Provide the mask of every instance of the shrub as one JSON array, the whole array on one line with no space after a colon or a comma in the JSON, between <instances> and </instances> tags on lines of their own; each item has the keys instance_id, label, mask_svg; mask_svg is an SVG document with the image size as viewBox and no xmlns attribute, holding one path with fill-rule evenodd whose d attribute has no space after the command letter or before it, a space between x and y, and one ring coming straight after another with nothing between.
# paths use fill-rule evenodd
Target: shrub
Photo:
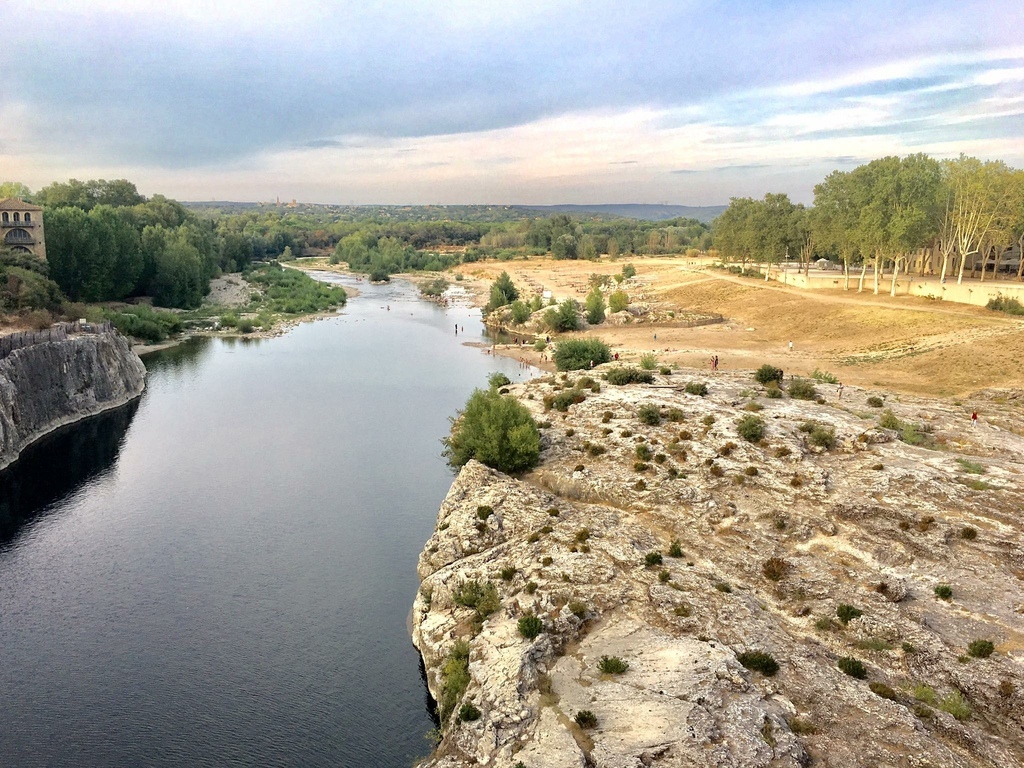
<instances>
[{"instance_id":1,"label":"shrub","mask_svg":"<svg viewBox=\"0 0 1024 768\"><path fill-rule=\"evenodd\" d=\"M512 566L501 569L500 574L502 581L511 581L515 576L517 569Z\"/></svg>"},{"instance_id":2,"label":"shrub","mask_svg":"<svg viewBox=\"0 0 1024 768\"><path fill-rule=\"evenodd\" d=\"M485 308L485 313L499 307L508 305L515 301L519 298L519 292L515 287L510 277L507 272L502 272L492 285L490 291L489 301Z\"/></svg>"},{"instance_id":3,"label":"shrub","mask_svg":"<svg viewBox=\"0 0 1024 768\"><path fill-rule=\"evenodd\" d=\"M651 467L647 463L640 461L636 461L633 465L634 470L638 472L642 472L646 471Z\"/></svg>"},{"instance_id":4,"label":"shrub","mask_svg":"<svg viewBox=\"0 0 1024 768\"><path fill-rule=\"evenodd\" d=\"M810 376L815 380L822 383L833 384L839 383L837 377L829 372L819 370L817 367Z\"/></svg>"},{"instance_id":5,"label":"shrub","mask_svg":"<svg viewBox=\"0 0 1024 768\"><path fill-rule=\"evenodd\" d=\"M584 370L611 360L611 349L607 344L599 339L567 339L557 342L553 355L553 359L559 371L578 370Z\"/></svg>"},{"instance_id":6,"label":"shrub","mask_svg":"<svg viewBox=\"0 0 1024 768\"><path fill-rule=\"evenodd\" d=\"M644 370L653 371L658 367L657 358L653 353L644 353L640 359L640 367Z\"/></svg>"},{"instance_id":7,"label":"shrub","mask_svg":"<svg viewBox=\"0 0 1024 768\"><path fill-rule=\"evenodd\" d=\"M663 558L661 552L650 552L645 555L645 563L647 567L651 567L663 564Z\"/></svg>"},{"instance_id":8,"label":"shrub","mask_svg":"<svg viewBox=\"0 0 1024 768\"><path fill-rule=\"evenodd\" d=\"M833 427L816 424L810 432L808 436L809 442L813 445L829 450L835 447L836 441L835 429Z\"/></svg>"},{"instance_id":9,"label":"shrub","mask_svg":"<svg viewBox=\"0 0 1024 768\"><path fill-rule=\"evenodd\" d=\"M875 396L869 396L866 401L867 405L874 408L882 408L884 403L881 397Z\"/></svg>"},{"instance_id":10,"label":"shrub","mask_svg":"<svg viewBox=\"0 0 1024 768\"><path fill-rule=\"evenodd\" d=\"M718 450L718 454L721 456L726 457L730 456L733 451L738 447L736 444L731 441L727 441L726 443L721 446Z\"/></svg>"},{"instance_id":11,"label":"shrub","mask_svg":"<svg viewBox=\"0 0 1024 768\"><path fill-rule=\"evenodd\" d=\"M789 385L788 390L790 397L803 400L812 400L816 399L818 395L817 391L811 381L801 378L794 378Z\"/></svg>"},{"instance_id":12,"label":"shrub","mask_svg":"<svg viewBox=\"0 0 1024 768\"><path fill-rule=\"evenodd\" d=\"M531 614L527 614L520 618L517 625L518 630L522 637L531 640L537 637L543 630L543 623L541 619L535 615Z\"/></svg>"},{"instance_id":13,"label":"shrub","mask_svg":"<svg viewBox=\"0 0 1024 768\"><path fill-rule=\"evenodd\" d=\"M459 708L458 719L462 722L471 722L477 720L481 717L481 712L475 705L470 702L466 702Z\"/></svg>"},{"instance_id":14,"label":"shrub","mask_svg":"<svg viewBox=\"0 0 1024 768\"><path fill-rule=\"evenodd\" d=\"M580 728L587 729L591 729L597 727L597 717L591 710L579 710L574 717L575 721Z\"/></svg>"},{"instance_id":15,"label":"shrub","mask_svg":"<svg viewBox=\"0 0 1024 768\"><path fill-rule=\"evenodd\" d=\"M891 687L884 683L876 681L869 683L869 689L878 696L884 699L895 701L898 699L896 692Z\"/></svg>"},{"instance_id":16,"label":"shrub","mask_svg":"<svg viewBox=\"0 0 1024 768\"><path fill-rule=\"evenodd\" d=\"M840 621L845 625L850 621L863 615L863 611L849 604L841 604L837 607L836 614Z\"/></svg>"},{"instance_id":17,"label":"shrub","mask_svg":"<svg viewBox=\"0 0 1024 768\"><path fill-rule=\"evenodd\" d=\"M992 641L984 639L977 639L968 644L968 653L971 657L983 659L989 657L994 651L994 645Z\"/></svg>"},{"instance_id":18,"label":"shrub","mask_svg":"<svg viewBox=\"0 0 1024 768\"><path fill-rule=\"evenodd\" d=\"M629 298L627 292L620 290L618 290L611 293L608 298L609 308L612 313L617 313L626 310L629 304Z\"/></svg>"},{"instance_id":19,"label":"shrub","mask_svg":"<svg viewBox=\"0 0 1024 768\"><path fill-rule=\"evenodd\" d=\"M750 412L756 413L763 410L763 406L756 401L750 401L744 405L744 410Z\"/></svg>"},{"instance_id":20,"label":"shrub","mask_svg":"<svg viewBox=\"0 0 1024 768\"><path fill-rule=\"evenodd\" d=\"M894 414L891 409L886 409L879 418L879 426L882 428L900 431L903 427L902 423Z\"/></svg>"},{"instance_id":21,"label":"shrub","mask_svg":"<svg viewBox=\"0 0 1024 768\"><path fill-rule=\"evenodd\" d=\"M588 528L583 528L578 530L575 534L574 538L576 542L581 543L587 541L590 537L590 532Z\"/></svg>"},{"instance_id":22,"label":"shrub","mask_svg":"<svg viewBox=\"0 0 1024 768\"><path fill-rule=\"evenodd\" d=\"M596 457L605 453L607 449L603 446L588 441L584 443L584 449L589 456Z\"/></svg>"},{"instance_id":23,"label":"shrub","mask_svg":"<svg viewBox=\"0 0 1024 768\"><path fill-rule=\"evenodd\" d=\"M652 453L648 444L644 443L636 444L635 453L636 458L645 461L650 461Z\"/></svg>"},{"instance_id":24,"label":"shrub","mask_svg":"<svg viewBox=\"0 0 1024 768\"><path fill-rule=\"evenodd\" d=\"M642 479L640 479L632 486L633 490L639 491L643 491L647 489L646 482Z\"/></svg>"},{"instance_id":25,"label":"shrub","mask_svg":"<svg viewBox=\"0 0 1024 768\"><path fill-rule=\"evenodd\" d=\"M601 672L607 674L621 674L627 671L629 667L629 663L616 656L609 656L605 655L600 658L598 665Z\"/></svg>"},{"instance_id":26,"label":"shrub","mask_svg":"<svg viewBox=\"0 0 1024 768\"><path fill-rule=\"evenodd\" d=\"M575 300L566 298L555 307L552 307L545 311L543 318L545 323L552 332L567 332L579 330L580 326L580 310L579 305Z\"/></svg>"},{"instance_id":27,"label":"shrub","mask_svg":"<svg viewBox=\"0 0 1024 768\"><path fill-rule=\"evenodd\" d=\"M788 564L784 559L777 557L771 557L762 564L762 571L765 577L773 581L779 581L784 578L788 570Z\"/></svg>"},{"instance_id":28,"label":"shrub","mask_svg":"<svg viewBox=\"0 0 1024 768\"><path fill-rule=\"evenodd\" d=\"M529 581L525 587L525 591L529 594L534 594L537 590L539 585L534 581Z\"/></svg>"},{"instance_id":29,"label":"shrub","mask_svg":"<svg viewBox=\"0 0 1024 768\"><path fill-rule=\"evenodd\" d=\"M684 386L684 391L688 394L703 397L708 394L708 387L702 382L689 382Z\"/></svg>"},{"instance_id":30,"label":"shrub","mask_svg":"<svg viewBox=\"0 0 1024 768\"><path fill-rule=\"evenodd\" d=\"M959 691L952 691L939 702L939 708L951 715L956 719L961 721L966 720L970 717L971 709L969 705L963 696Z\"/></svg>"},{"instance_id":31,"label":"shrub","mask_svg":"<svg viewBox=\"0 0 1024 768\"><path fill-rule=\"evenodd\" d=\"M510 305L511 317L514 324L522 324L529 320L531 313L529 306L521 300L516 300Z\"/></svg>"},{"instance_id":32,"label":"shrub","mask_svg":"<svg viewBox=\"0 0 1024 768\"><path fill-rule=\"evenodd\" d=\"M866 679L867 675L867 671L862 662L852 657L841 657L837 662L838 668L846 674L857 679Z\"/></svg>"},{"instance_id":33,"label":"shrub","mask_svg":"<svg viewBox=\"0 0 1024 768\"><path fill-rule=\"evenodd\" d=\"M500 607L500 602L495 585L489 582L483 584L475 580L469 580L460 584L453 593L453 601L458 605L474 609L476 623L480 623Z\"/></svg>"},{"instance_id":34,"label":"shrub","mask_svg":"<svg viewBox=\"0 0 1024 768\"><path fill-rule=\"evenodd\" d=\"M664 569L659 572L658 577L660 582L665 583L669 582L671 578L671 574L669 570Z\"/></svg>"},{"instance_id":35,"label":"shrub","mask_svg":"<svg viewBox=\"0 0 1024 768\"><path fill-rule=\"evenodd\" d=\"M744 469L744 475L750 477L754 477L759 476L759 471L757 467L753 466L749 466Z\"/></svg>"},{"instance_id":36,"label":"shrub","mask_svg":"<svg viewBox=\"0 0 1024 768\"><path fill-rule=\"evenodd\" d=\"M545 405L560 412L567 412L570 406L584 401L586 397L582 391L576 388L561 391L556 394L545 397Z\"/></svg>"},{"instance_id":37,"label":"shrub","mask_svg":"<svg viewBox=\"0 0 1024 768\"><path fill-rule=\"evenodd\" d=\"M627 264L622 267L621 273L624 279L628 279L633 277L636 275L636 271L635 267L631 264Z\"/></svg>"},{"instance_id":38,"label":"shrub","mask_svg":"<svg viewBox=\"0 0 1024 768\"><path fill-rule=\"evenodd\" d=\"M779 666L771 654L760 651L746 651L737 655L737 659L741 665L750 670L757 671L767 677L773 676L779 671Z\"/></svg>"},{"instance_id":39,"label":"shrub","mask_svg":"<svg viewBox=\"0 0 1024 768\"><path fill-rule=\"evenodd\" d=\"M609 370L605 377L609 384L621 386L633 383L651 383L655 380L652 373L629 367L617 367Z\"/></svg>"},{"instance_id":40,"label":"shrub","mask_svg":"<svg viewBox=\"0 0 1024 768\"><path fill-rule=\"evenodd\" d=\"M783 378L783 370L768 364L764 364L755 372L754 377L757 382L766 386L771 382L781 383Z\"/></svg>"},{"instance_id":41,"label":"shrub","mask_svg":"<svg viewBox=\"0 0 1024 768\"><path fill-rule=\"evenodd\" d=\"M950 585L946 584L939 584L934 588L934 592L937 597L944 600L950 600L953 595L953 591Z\"/></svg>"},{"instance_id":42,"label":"shrub","mask_svg":"<svg viewBox=\"0 0 1024 768\"><path fill-rule=\"evenodd\" d=\"M677 408L670 408L666 414L666 419L671 422L675 423L682 422L685 418L683 411Z\"/></svg>"},{"instance_id":43,"label":"shrub","mask_svg":"<svg viewBox=\"0 0 1024 768\"><path fill-rule=\"evenodd\" d=\"M718 582L714 584L715 589L721 592L728 594L732 592L732 588L730 584L726 582Z\"/></svg>"},{"instance_id":44,"label":"shrub","mask_svg":"<svg viewBox=\"0 0 1024 768\"><path fill-rule=\"evenodd\" d=\"M445 722L454 710L456 704L467 688L470 680L469 667L469 661L470 647L468 642L461 640L454 643L442 667L442 693L440 703L440 719Z\"/></svg>"},{"instance_id":45,"label":"shrub","mask_svg":"<svg viewBox=\"0 0 1024 768\"><path fill-rule=\"evenodd\" d=\"M1012 315L1024 315L1024 306L1015 298L1006 297L999 293L996 297L989 300L986 307L995 311L1000 311Z\"/></svg>"},{"instance_id":46,"label":"shrub","mask_svg":"<svg viewBox=\"0 0 1024 768\"><path fill-rule=\"evenodd\" d=\"M777 399L782 398L783 394L777 382L772 381L765 387L765 396L771 399Z\"/></svg>"},{"instance_id":47,"label":"shrub","mask_svg":"<svg viewBox=\"0 0 1024 768\"><path fill-rule=\"evenodd\" d=\"M672 374L671 368L667 366L663 366L659 368L659 373L664 376L668 376Z\"/></svg>"},{"instance_id":48,"label":"shrub","mask_svg":"<svg viewBox=\"0 0 1024 768\"><path fill-rule=\"evenodd\" d=\"M965 473L972 474L984 474L986 470L984 466L981 463L972 461L962 458L955 459Z\"/></svg>"},{"instance_id":49,"label":"shrub","mask_svg":"<svg viewBox=\"0 0 1024 768\"><path fill-rule=\"evenodd\" d=\"M661 423L661 417L659 408L651 404L645 404L638 409L637 414L639 420L644 424L651 426L655 426Z\"/></svg>"},{"instance_id":50,"label":"shrub","mask_svg":"<svg viewBox=\"0 0 1024 768\"><path fill-rule=\"evenodd\" d=\"M972 540L976 539L977 535L977 531L974 527L966 526L961 529L960 534L961 538L965 540Z\"/></svg>"},{"instance_id":51,"label":"shrub","mask_svg":"<svg viewBox=\"0 0 1024 768\"><path fill-rule=\"evenodd\" d=\"M475 459L493 468L506 473L522 472L536 465L540 454L540 437L538 427L527 409L511 396L504 396L494 391L475 390L461 415L454 421L451 436L445 440L445 454L453 467L461 467L471 459Z\"/></svg>"},{"instance_id":52,"label":"shrub","mask_svg":"<svg viewBox=\"0 0 1024 768\"><path fill-rule=\"evenodd\" d=\"M578 600L574 600L569 602L567 606L570 612L571 613L581 620L585 618L588 610L586 603Z\"/></svg>"},{"instance_id":53,"label":"shrub","mask_svg":"<svg viewBox=\"0 0 1024 768\"><path fill-rule=\"evenodd\" d=\"M488 380L489 389L497 390L507 386L513 382L504 374L500 372L494 372L489 375Z\"/></svg>"},{"instance_id":54,"label":"shrub","mask_svg":"<svg viewBox=\"0 0 1024 768\"><path fill-rule=\"evenodd\" d=\"M680 541L678 539L671 541L669 548L668 553L670 557L677 558L681 558L683 554Z\"/></svg>"},{"instance_id":55,"label":"shrub","mask_svg":"<svg viewBox=\"0 0 1024 768\"><path fill-rule=\"evenodd\" d=\"M740 436L749 442L756 443L763 439L765 432L765 424L762 418L755 415L751 414L743 417L737 424L737 431Z\"/></svg>"},{"instance_id":56,"label":"shrub","mask_svg":"<svg viewBox=\"0 0 1024 768\"><path fill-rule=\"evenodd\" d=\"M709 467L709 471L711 475L718 478L723 477L725 473L723 469L719 465L715 464L711 464Z\"/></svg>"}]
</instances>

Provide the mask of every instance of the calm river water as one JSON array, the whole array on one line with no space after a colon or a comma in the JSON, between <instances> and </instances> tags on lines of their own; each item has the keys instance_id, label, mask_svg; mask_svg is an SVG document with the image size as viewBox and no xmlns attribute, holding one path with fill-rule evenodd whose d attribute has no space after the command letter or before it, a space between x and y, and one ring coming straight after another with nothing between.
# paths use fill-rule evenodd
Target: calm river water
<instances>
[{"instance_id":1,"label":"calm river water","mask_svg":"<svg viewBox=\"0 0 1024 768\"><path fill-rule=\"evenodd\" d=\"M343 315L300 326L281 338L259 341L203 340L148 357L148 389L138 403L72 428L36 447L0 479L0 766L279 766L404 767L429 750L423 735L433 726L417 654L409 641L407 619L418 584L414 566L453 476L440 454L451 416L491 371L502 370L514 380L528 377L516 363L462 344L483 337L477 311L442 308L419 300L407 282L379 288L362 283Z\"/></svg>"}]
</instances>

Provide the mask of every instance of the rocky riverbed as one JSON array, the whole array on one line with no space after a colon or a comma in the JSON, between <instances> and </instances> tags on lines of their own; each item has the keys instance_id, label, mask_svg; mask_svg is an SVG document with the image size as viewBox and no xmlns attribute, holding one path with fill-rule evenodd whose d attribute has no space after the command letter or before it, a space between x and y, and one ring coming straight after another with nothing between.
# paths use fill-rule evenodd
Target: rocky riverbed
<instances>
[{"instance_id":1,"label":"rocky riverbed","mask_svg":"<svg viewBox=\"0 0 1024 768\"><path fill-rule=\"evenodd\" d=\"M413 611L414 641L424 657L430 690L444 708L443 738L426 765L435 768L475 765L528 768L678 766L1007 766L1024 764L1024 558L1021 531L1024 400L1015 392L986 392L960 404L846 388L840 401L834 386L817 384L817 399L774 398L747 373L655 375L653 383L611 386L601 378L606 365L588 373L553 376L509 388L542 425L542 465L517 479L471 461L457 476L419 561L422 586ZM585 398L562 413L544 405L568 389ZM528 640L519 629L528 615L541 619L542 632ZM685 392L687 383L707 383L706 396ZM748 429L737 425L760 420L764 436ZM984 416L975 429L968 419L973 408Z\"/></svg>"}]
</instances>

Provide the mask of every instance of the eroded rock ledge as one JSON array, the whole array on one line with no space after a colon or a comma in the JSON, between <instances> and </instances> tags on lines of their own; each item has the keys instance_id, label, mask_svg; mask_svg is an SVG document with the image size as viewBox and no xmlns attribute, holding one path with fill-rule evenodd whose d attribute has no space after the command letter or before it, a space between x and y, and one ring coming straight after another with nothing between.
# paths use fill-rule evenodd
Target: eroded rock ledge
<instances>
[{"instance_id":1,"label":"eroded rock ledge","mask_svg":"<svg viewBox=\"0 0 1024 768\"><path fill-rule=\"evenodd\" d=\"M14 462L25 447L57 428L124 404L141 394L145 385L145 367L124 337L115 331L74 336L62 341L45 342L15 350L0 361L0 469Z\"/></svg>"},{"instance_id":2,"label":"eroded rock ledge","mask_svg":"<svg viewBox=\"0 0 1024 768\"><path fill-rule=\"evenodd\" d=\"M913 447L876 423L880 411L865 404L868 393L848 388L840 403L829 386L825 403L771 398L746 375L681 373L657 378L655 386L612 387L599 380L599 371L589 373L603 388L563 414L542 409L543 398L582 376L553 377L511 388L546 427L541 468L518 480L472 462L461 470L441 508L436 529L420 557L421 590L413 609L414 641L424 657L431 693L443 696L445 663L456 641L469 641L469 682L461 699L480 709L480 719L459 723L457 705L436 752L425 764L434 768L478 765L534 768L676 766L1003 766L1024 764L1024 557L1020 523L1023 419L1015 400L1000 406L999 418L971 429L962 405L904 398L887 402L898 418L920 426L940 450ZM501 605L481 622L452 595L470 581L495 584ZM780 666L773 678L745 669L736 656L750 649L770 653ZM737 421L755 411L766 422L765 440L752 445L737 434ZM516 621L527 612L542 617L545 630L533 641L520 636ZM836 444L830 451L812 443L806 422L835 428ZM836 666L842 656L863 661L868 679L851 678ZM597 663L606 654L629 662L625 674L602 674ZM986 659L969 657L967 647L975 639L991 639L996 651ZM642 404L655 404L666 419L651 427L636 418ZM699 377L710 386L707 398L685 394L682 385ZM597 728L582 730L572 720L584 708L597 716ZM842 603L864 612L844 625L836 613ZM652 458L635 467L638 445L648 445ZM647 566L645 555L662 552L663 564ZM951 586L952 600L935 596L939 584ZM670 542L678 540L683 556L669 557Z\"/></svg>"}]
</instances>

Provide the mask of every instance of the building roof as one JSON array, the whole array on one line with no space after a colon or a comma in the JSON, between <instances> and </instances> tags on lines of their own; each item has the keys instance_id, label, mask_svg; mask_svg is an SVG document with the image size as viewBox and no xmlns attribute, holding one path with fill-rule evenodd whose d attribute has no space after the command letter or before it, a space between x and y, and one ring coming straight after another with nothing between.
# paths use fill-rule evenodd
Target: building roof
<instances>
[{"instance_id":1,"label":"building roof","mask_svg":"<svg viewBox=\"0 0 1024 768\"><path fill-rule=\"evenodd\" d=\"M42 211L43 209L39 206L25 202L18 198L8 198L0 201L0 210L37 211Z\"/></svg>"}]
</instances>

